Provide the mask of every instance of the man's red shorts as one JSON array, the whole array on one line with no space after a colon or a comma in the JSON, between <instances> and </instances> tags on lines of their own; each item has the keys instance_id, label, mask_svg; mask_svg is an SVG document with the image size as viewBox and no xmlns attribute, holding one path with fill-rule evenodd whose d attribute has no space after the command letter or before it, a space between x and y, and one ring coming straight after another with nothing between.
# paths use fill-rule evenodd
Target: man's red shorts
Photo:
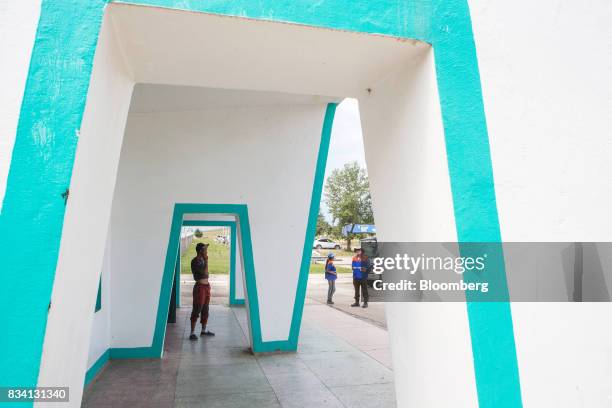
<instances>
[{"instance_id":1,"label":"man's red shorts","mask_svg":"<svg viewBox=\"0 0 612 408\"><path fill-rule=\"evenodd\" d=\"M202 325L206 326L207 322L209 313L209 306L211 295L211 288L209 284L195 283L193 290L193 307L191 317L191 321L194 322L198 320L198 317L200 317Z\"/></svg>"}]
</instances>

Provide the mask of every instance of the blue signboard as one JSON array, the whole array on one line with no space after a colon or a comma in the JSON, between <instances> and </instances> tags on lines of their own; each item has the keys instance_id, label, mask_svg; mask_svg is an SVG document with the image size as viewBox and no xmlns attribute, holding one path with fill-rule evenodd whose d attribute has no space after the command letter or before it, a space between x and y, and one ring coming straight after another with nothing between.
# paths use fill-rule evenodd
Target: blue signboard
<instances>
[{"instance_id":1,"label":"blue signboard","mask_svg":"<svg viewBox=\"0 0 612 408\"><path fill-rule=\"evenodd\" d=\"M349 233L357 234L362 233L376 233L376 229L375 225L363 224L348 224L344 226L342 230L342 234L345 236Z\"/></svg>"}]
</instances>

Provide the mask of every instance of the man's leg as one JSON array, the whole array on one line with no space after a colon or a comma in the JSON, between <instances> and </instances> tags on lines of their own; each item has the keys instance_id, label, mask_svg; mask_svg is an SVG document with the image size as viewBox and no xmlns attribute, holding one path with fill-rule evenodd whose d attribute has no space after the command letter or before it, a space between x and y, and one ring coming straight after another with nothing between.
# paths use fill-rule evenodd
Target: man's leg
<instances>
[{"instance_id":1,"label":"man's leg","mask_svg":"<svg viewBox=\"0 0 612 408\"><path fill-rule=\"evenodd\" d=\"M367 278L365 278L361 280L361 288L363 304L363 307L366 308L368 307L369 294L368 291Z\"/></svg>"},{"instance_id":2,"label":"man's leg","mask_svg":"<svg viewBox=\"0 0 612 408\"><path fill-rule=\"evenodd\" d=\"M197 340L197 336L195 334L195 328L199 317L202 311L202 297L201 288L196 283L193 290L193 302L192 311L190 319L191 323L191 329L190 340Z\"/></svg>"},{"instance_id":3,"label":"man's leg","mask_svg":"<svg viewBox=\"0 0 612 408\"><path fill-rule=\"evenodd\" d=\"M195 329L199 315L201 311L194 303L190 320L191 322L191 326L190 339L193 339L192 336L195 336ZM198 337L194 338L197 339L197 338Z\"/></svg>"},{"instance_id":4,"label":"man's leg","mask_svg":"<svg viewBox=\"0 0 612 408\"><path fill-rule=\"evenodd\" d=\"M353 282L354 290L355 294L354 295L355 302L350 306L354 307L358 307L359 306L359 302L360 294L359 295L360 287L360 281L357 279L353 278Z\"/></svg>"},{"instance_id":5,"label":"man's leg","mask_svg":"<svg viewBox=\"0 0 612 408\"><path fill-rule=\"evenodd\" d=\"M206 330L207 323L209 315L209 306L211 295L211 289L209 284L204 287L204 300L201 315L201 320L202 328L201 335L214 336L214 333Z\"/></svg>"}]
</instances>

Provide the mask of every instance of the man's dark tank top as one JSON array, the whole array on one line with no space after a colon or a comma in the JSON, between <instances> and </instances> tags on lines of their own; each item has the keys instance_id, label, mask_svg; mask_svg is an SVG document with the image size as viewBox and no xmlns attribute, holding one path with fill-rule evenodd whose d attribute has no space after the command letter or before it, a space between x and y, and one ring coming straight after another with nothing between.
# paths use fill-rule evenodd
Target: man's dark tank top
<instances>
[{"instance_id":1,"label":"man's dark tank top","mask_svg":"<svg viewBox=\"0 0 612 408\"><path fill-rule=\"evenodd\" d=\"M193 276L195 281L202 279L208 279L209 275L206 269L207 265L207 260L203 260L199 257L192 258L191 264L191 268Z\"/></svg>"}]
</instances>

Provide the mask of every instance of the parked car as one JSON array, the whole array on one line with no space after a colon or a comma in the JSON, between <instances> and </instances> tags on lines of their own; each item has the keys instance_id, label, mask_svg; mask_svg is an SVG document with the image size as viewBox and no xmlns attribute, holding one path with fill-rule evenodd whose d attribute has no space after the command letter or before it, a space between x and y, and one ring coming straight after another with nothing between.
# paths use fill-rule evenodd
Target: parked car
<instances>
[{"instance_id":1,"label":"parked car","mask_svg":"<svg viewBox=\"0 0 612 408\"><path fill-rule=\"evenodd\" d=\"M313 248L318 249L341 249L341 245L339 243L327 238L320 238L315 240L313 244Z\"/></svg>"},{"instance_id":2,"label":"parked car","mask_svg":"<svg viewBox=\"0 0 612 408\"><path fill-rule=\"evenodd\" d=\"M215 241L219 243L219 244L228 245L229 243L229 237L224 235L217 235L215 239Z\"/></svg>"},{"instance_id":3,"label":"parked car","mask_svg":"<svg viewBox=\"0 0 612 408\"><path fill-rule=\"evenodd\" d=\"M360 240L360 246L364 253L368 258L369 261L367 273L368 271L368 286L372 287L375 280L382 280L382 275L373 272L373 262L374 258L380 257L380 247L375 237L371 238L364 238Z\"/></svg>"}]
</instances>

